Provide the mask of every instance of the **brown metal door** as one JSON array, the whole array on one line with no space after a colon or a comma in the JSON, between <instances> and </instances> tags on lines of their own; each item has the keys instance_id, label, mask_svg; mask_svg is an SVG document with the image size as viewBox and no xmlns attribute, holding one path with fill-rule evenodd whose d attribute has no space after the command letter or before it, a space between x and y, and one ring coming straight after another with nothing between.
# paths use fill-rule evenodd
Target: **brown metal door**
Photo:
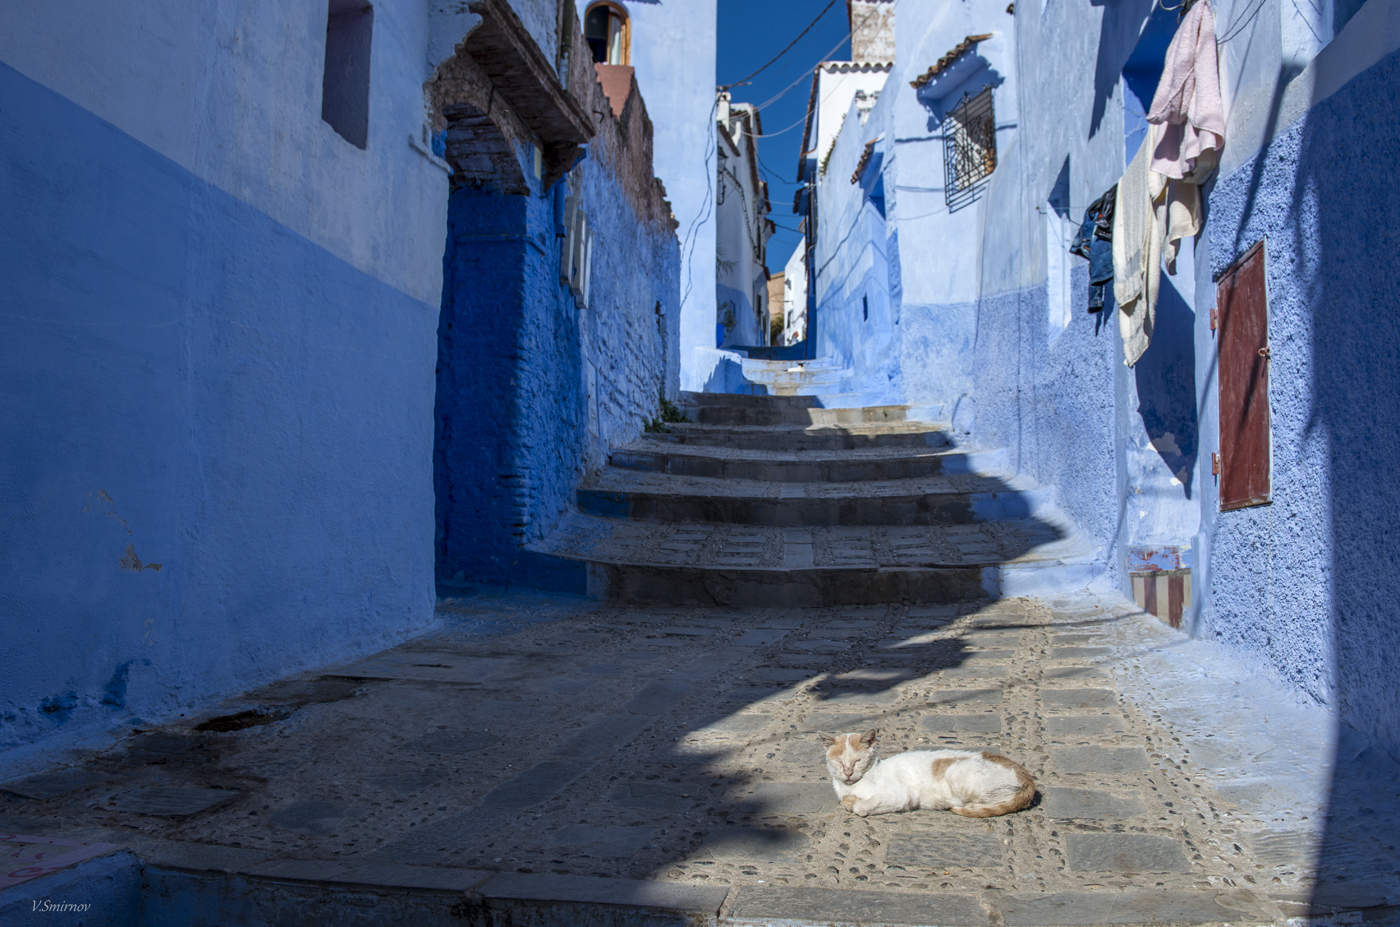
<instances>
[{"instance_id":1,"label":"brown metal door","mask_svg":"<svg viewBox=\"0 0 1400 927\"><path fill-rule=\"evenodd\" d=\"M1260 241L1231 266L1218 281L1219 343L1220 507L1222 511L1271 502L1271 454L1269 398L1268 393L1270 356L1267 319L1266 258L1264 242Z\"/></svg>"}]
</instances>

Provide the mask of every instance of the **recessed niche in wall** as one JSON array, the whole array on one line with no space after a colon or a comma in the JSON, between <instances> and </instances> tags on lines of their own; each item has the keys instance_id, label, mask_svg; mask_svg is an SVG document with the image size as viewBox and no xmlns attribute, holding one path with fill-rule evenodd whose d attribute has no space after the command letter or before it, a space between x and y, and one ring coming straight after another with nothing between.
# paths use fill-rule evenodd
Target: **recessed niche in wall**
<instances>
[{"instance_id":1,"label":"recessed niche in wall","mask_svg":"<svg viewBox=\"0 0 1400 927\"><path fill-rule=\"evenodd\" d=\"M371 43L373 20L373 7L361 0L328 0L328 10L323 81L322 117L338 134L361 149L366 148L368 135Z\"/></svg>"}]
</instances>

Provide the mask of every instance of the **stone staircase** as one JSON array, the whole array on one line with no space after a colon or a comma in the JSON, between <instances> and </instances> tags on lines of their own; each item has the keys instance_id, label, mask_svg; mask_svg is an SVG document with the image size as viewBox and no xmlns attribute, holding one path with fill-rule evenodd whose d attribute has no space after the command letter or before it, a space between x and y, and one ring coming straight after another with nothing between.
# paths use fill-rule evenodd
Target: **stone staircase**
<instances>
[{"instance_id":1,"label":"stone staircase","mask_svg":"<svg viewBox=\"0 0 1400 927\"><path fill-rule=\"evenodd\" d=\"M825 360L812 360L790 361L745 357L740 365L744 378L775 396L792 396L835 393L848 378L851 371L839 365Z\"/></svg>"},{"instance_id":2,"label":"stone staircase","mask_svg":"<svg viewBox=\"0 0 1400 927\"><path fill-rule=\"evenodd\" d=\"M688 420L612 453L610 463L578 490L577 507L535 551L588 564L590 594L638 604L749 606L811 606L876 604L895 601L946 602L1087 586L1099 573L1094 553L1041 488L1006 475L1002 453L960 448L942 426L912 419L906 407L823 408L812 397L723 394L683 394Z\"/></svg>"}]
</instances>

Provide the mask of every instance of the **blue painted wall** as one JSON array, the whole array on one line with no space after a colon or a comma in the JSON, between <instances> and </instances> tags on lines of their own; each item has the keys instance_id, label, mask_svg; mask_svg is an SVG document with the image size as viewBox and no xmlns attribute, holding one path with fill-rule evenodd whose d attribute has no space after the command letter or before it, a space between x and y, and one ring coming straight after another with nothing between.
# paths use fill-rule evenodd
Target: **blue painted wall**
<instances>
[{"instance_id":1,"label":"blue painted wall","mask_svg":"<svg viewBox=\"0 0 1400 927\"><path fill-rule=\"evenodd\" d=\"M365 273L47 88L0 64L0 201L0 263L6 283L5 337L0 340L0 506L0 541L9 552L6 589L0 595L0 749L11 763L116 721L163 716L194 702L308 666L388 645L432 620L431 448L435 307Z\"/></svg>"},{"instance_id":2,"label":"blue painted wall","mask_svg":"<svg viewBox=\"0 0 1400 927\"><path fill-rule=\"evenodd\" d=\"M641 95L634 92L614 118L589 65L578 88L587 112L604 113L582 159L567 177L546 188L534 172L529 146L516 146L516 166L529 191L512 195L467 187L452 193L439 335L436 460L438 575L441 580L512 583L584 593L587 581L581 565L541 557L530 550L573 504L576 488L586 472L603 464L610 449L635 439L660 412L659 398L677 394L680 247L652 172L650 126ZM586 305L560 278L567 196L576 198L592 236L591 273Z\"/></svg>"},{"instance_id":3,"label":"blue painted wall","mask_svg":"<svg viewBox=\"0 0 1400 927\"><path fill-rule=\"evenodd\" d=\"M814 164L820 176L815 198L817 225L813 277L816 355L848 367L843 401L908 402L946 419L970 409L972 359L978 335L975 304L979 294L982 234L989 221L982 195L974 195L950 207L944 189L942 119L965 94L994 88L998 144L1005 148L1018 131L1014 32L1004 6L990 2L950 5L924 0L901 0L895 18L896 61L868 115L852 104L825 164ZM910 83L971 34L989 34L931 84L916 90ZM869 144L874 143L858 184L850 179Z\"/></svg>"},{"instance_id":4,"label":"blue painted wall","mask_svg":"<svg viewBox=\"0 0 1400 927\"><path fill-rule=\"evenodd\" d=\"M1266 240L1271 357L1269 397L1273 446L1273 504L1218 514L1210 486L1203 533L1210 546L1209 602L1200 629L1256 657L1316 699L1336 705L1342 717L1394 753L1400 753L1400 673L1392 656L1400 647L1400 630L1389 591L1398 565L1393 527L1400 521L1400 377L1400 321L1386 309L1400 299L1400 234L1392 222L1372 220L1400 214L1400 196L1387 168L1400 156L1400 123L1375 101L1389 98L1400 81L1400 53L1392 52L1280 133L1256 156L1217 181L1210 198L1211 269L1219 272L1261 237ZM1213 379L1204 392L1211 426L1203 430L1214 451L1218 417Z\"/></svg>"},{"instance_id":5,"label":"blue painted wall","mask_svg":"<svg viewBox=\"0 0 1400 927\"><path fill-rule=\"evenodd\" d=\"M1028 4L1017 12L1019 129L1004 149L984 195L985 227L980 232L980 297L974 308L975 349L967 418L976 440L1008 446L1017 470L1054 489L1055 498L1096 546L1105 575L1126 594L1141 551L1169 548L1188 561L1199 521L1199 501L1192 495L1197 473L1193 317L1195 270L1187 242L1175 276L1164 274L1158 333L1147 355L1132 368L1125 367L1111 290L1102 313L1088 312L1088 264L1067 253L1067 246L1089 203L1115 183L1144 134L1138 96L1152 94L1172 25L1147 2L1098 8L1088 4ZM1070 54L1046 52L1064 47Z\"/></svg>"},{"instance_id":6,"label":"blue painted wall","mask_svg":"<svg viewBox=\"0 0 1400 927\"><path fill-rule=\"evenodd\" d=\"M561 433L557 451L574 456L562 462L567 475L576 470L582 407L582 379L578 371L578 331L574 312L565 312L557 280L544 279L541 265L557 254L549 202L539 195L504 194L467 188L454 192L449 203L448 245L444 265L444 296L439 328L435 478L439 569L448 576L496 581L508 580L530 516L527 478L547 488L561 481L546 469L531 476L522 458L533 445L524 419L540 414L529 405L540 399L539 386L563 386L549 398ZM540 312L549 311L563 331L556 350L539 351ZM571 366L573 377L561 376L562 384L548 382Z\"/></svg>"},{"instance_id":7,"label":"blue painted wall","mask_svg":"<svg viewBox=\"0 0 1400 927\"><path fill-rule=\"evenodd\" d=\"M1221 172L1207 191L1207 225L1164 282L1152 347L1132 369L1125 366L1111 297L1101 317L1087 312L1087 265L1063 249L1089 202L1116 182L1143 136L1142 116L1176 18L1143 0L1105 6L1078 2L1016 4L1015 55L978 51L1007 80L997 91L998 166L972 207L941 210L941 153L934 149L937 101L904 89L959 35L993 29L913 0L900 0L899 62L866 126L849 114L819 189L818 355L851 366L849 383L889 376L904 400L934 410L975 443L1005 446L1016 470L1052 487L1057 501L1097 544L1104 573L1126 593L1130 568L1179 560L1193 568L1194 592L1187 628L1219 639L1338 711L1340 718L1392 752L1400 745L1400 679L1388 658L1400 636L1385 601L1394 559L1387 541L1400 501L1394 482L1400 390L1392 388L1400 335L1389 313L1396 289L1396 232L1361 217L1392 216L1400 205L1387 169L1400 145L1400 127L1373 101L1394 95L1400 4L1388 0L1328 10L1346 29L1327 29L1303 59L1289 37L1300 13L1273 2L1257 17L1232 0L1217 3L1218 22L1235 22L1219 45L1231 120ZM1218 445L1215 341L1208 325L1216 275L1261 237L1268 242L1275 498L1271 506L1221 514L1208 460ZM860 222L866 205L848 173L870 140L882 158L885 228ZM869 257L879 252L888 268L889 326L863 333L865 291L879 275ZM862 343L896 344L898 362L860 356Z\"/></svg>"},{"instance_id":8,"label":"blue painted wall","mask_svg":"<svg viewBox=\"0 0 1400 927\"><path fill-rule=\"evenodd\" d=\"M988 3L951 8L915 0L902 0L896 20L897 64L867 121L849 112L818 191L818 355L846 364L863 397L882 389L950 423L971 442L1007 447L1013 468L1054 488L1058 501L1097 544L1104 569L1126 592L1129 555L1151 547L1190 548L1197 528L1193 313L1196 273L1188 248L1162 302L1160 337L1136 369L1124 369L1112 304L1103 316L1087 313L1087 264L1065 250L1087 204L1117 180L1141 122L1123 109L1125 75L1150 83L1172 30L1150 16L1150 3L1110 12L1090 4L1028 5L1013 23L1002 7ZM964 95L992 86L997 128L997 167L972 193L950 199L945 190L942 118ZM992 36L974 44L922 89L909 85L950 49L974 33ZM1098 52L1042 54L1039 48L1076 48L1093 41L1100 25ZM848 182L865 146L875 142L861 183Z\"/></svg>"},{"instance_id":9,"label":"blue painted wall","mask_svg":"<svg viewBox=\"0 0 1400 927\"><path fill-rule=\"evenodd\" d=\"M897 305L890 294L890 267L886 253L889 237L881 198L871 194L883 189L882 170L885 152L895 146L883 143L888 111L883 98L867 116L853 100L825 165L813 166L819 180L814 262L816 284L815 313L822 323L815 328L815 354L849 371L839 388L846 397L841 402L879 404L898 401L901 394L899 352L901 331ZM870 142L876 144L861 181L850 181Z\"/></svg>"},{"instance_id":10,"label":"blue painted wall","mask_svg":"<svg viewBox=\"0 0 1400 927\"><path fill-rule=\"evenodd\" d=\"M679 319L680 386L686 390L701 390L722 360L715 350L716 301L714 268L716 255L715 174L717 166L715 104L717 30L717 0L622 0L618 3L631 19L631 64L656 130L654 152L655 175L662 181L679 225L681 309ZM580 19L592 0L577 0Z\"/></svg>"}]
</instances>

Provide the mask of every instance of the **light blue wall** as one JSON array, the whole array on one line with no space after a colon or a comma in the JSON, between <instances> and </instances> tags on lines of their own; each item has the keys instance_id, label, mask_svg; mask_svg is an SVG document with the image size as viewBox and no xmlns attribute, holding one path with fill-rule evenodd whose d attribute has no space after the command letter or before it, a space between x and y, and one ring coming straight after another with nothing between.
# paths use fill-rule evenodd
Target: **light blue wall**
<instances>
[{"instance_id":1,"label":"light blue wall","mask_svg":"<svg viewBox=\"0 0 1400 927\"><path fill-rule=\"evenodd\" d=\"M994 88L998 143L1004 150L1018 130L1014 34L1004 5L991 2L951 5L924 0L901 0L896 16L896 62L863 125L854 108L848 114L818 185L814 299L818 357L830 357L849 365L852 374L844 388L877 402L907 401L946 418L970 408L972 361L978 335L975 305L979 295L982 236L988 220L981 196L950 209L944 194L942 118L953 104L988 85ZM910 83L970 34L992 34L961 57L936 83L917 91ZM868 142L876 140L863 185L852 185L849 179ZM1015 280L1004 280L997 287L1015 286ZM883 216L874 201L883 199Z\"/></svg>"},{"instance_id":2,"label":"light blue wall","mask_svg":"<svg viewBox=\"0 0 1400 927\"><path fill-rule=\"evenodd\" d=\"M984 197L985 226L980 235L980 299L975 310L976 356L967 416L977 439L1008 446L1018 470L1053 488L1059 502L1096 545L1108 576L1127 594L1129 572L1150 556L1190 564L1199 521L1199 468L1193 311L1198 277L1190 242L1184 243L1175 275L1165 273L1152 348L1131 369L1125 366L1111 290L1101 315L1087 312L1087 262L1065 255L1066 240L1081 223L1086 206L1117 181L1142 132L1137 95L1149 95L1177 17L1142 2L1106 7L1082 3L1030 3L1016 10L1020 129L1004 150Z\"/></svg>"},{"instance_id":3,"label":"light blue wall","mask_svg":"<svg viewBox=\"0 0 1400 927\"><path fill-rule=\"evenodd\" d=\"M1394 753L1400 753L1400 674L1392 655L1400 648L1400 628L1389 592L1398 561L1391 538L1400 517L1400 490L1394 477L1400 462L1400 386L1395 370L1400 354L1400 323L1386 308L1400 299L1400 236L1392 222L1372 220L1400 214L1400 196L1388 169L1400 152L1400 127L1384 101L1400 83L1400 52L1392 52L1282 131L1256 156L1217 180L1210 198L1211 269L1219 273L1258 239L1266 239L1269 318L1273 501L1271 505L1217 514L1213 485L1203 502L1210 568L1209 599L1200 630L1258 658L1314 698L1337 706L1342 717ZM1217 409L1214 378L1205 381L1207 451L1216 449Z\"/></svg>"},{"instance_id":4,"label":"light blue wall","mask_svg":"<svg viewBox=\"0 0 1400 927\"><path fill-rule=\"evenodd\" d=\"M368 146L354 147L321 119L327 13L326 3L286 3L281 0L241 0L237 3L190 3L180 0L117 4L106 0L0 3L0 61L118 129L211 185L225 191L351 265L421 301L436 305L440 295L442 242L446 208L444 171L409 143L421 136L426 117L423 105L424 57L428 42L428 5L421 0L376 0L370 66ZM100 168L100 152L88 152L93 171Z\"/></svg>"},{"instance_id":5,"label":"light blue wall","mask_svg":"<svg viewBox=\"0 0 1400 927\"><path fill-rule=\"evenodd\" d=\"M699 390L713 374L720 357L715 351L716 297L714 283L715 251L714 176L716 168L715 101L717 21L716 0L632 0L620 3L631 19L631 64L655 128L654 171L663 182L679 226L682 265L680 275L681 294L680 331L681 388ZM577 0L580 19L590 0Z\"/></svg>"},{"instance_id":6,"label":"light blue wall","mask_svg":"<svg viewBox=\"0 0 1400 927\"><path fill-rule=\"evenodd\" d=\"M901 0L898 66L867 126L857 129L849 116L820 187L819 353L852 365L856 380L891 367L860 355L861 342L892 338L900 353L896 374L904 400L939 410L974 443L1006 446L1015 469L1044 483L1097 546L1106 575L1127 592L1129 571L1146 562L1182 562L1193 569L1192 633L1216 637L1322 702L1387 750L1400 748L1400 680L1389 657L1400 641L1387 593L1395 564L1387 540L1400 508L1394 484L1400 395L1392 369L1400 352L1400 327L1384 309L1396 298L1396 232L1379 218L1400 211L1388 167L1400 149L1400 131L1384 105L1400 81L1400 2L1374 0L1360 7L1312 63L1289 59L1290 12L1280 4L1220 3L1222 69L1231 116L1221 173L1205 190L1207 225L1164 281L1152 347L1133 368L1125 367L1112 298L1101 317L1087 313L1087 264L1062 253L1087 204L1117 181L1140 140L1141 108L1176 20L1144 0L1106 6L1079 1L1017 4L1014 64L986 52L988 65L1011 76L997 108L999 164L973 208L941 211L941 152L931 148L929 101L906 91L908 81L953 43L931 37L961 13ZM1275 495L1272 505L1222 514L1208 461L1219 445L1215 343L1206 309L1215 304L1214 276L1258 239L1267 238ZM871 275L862 259L880 250L880 230L859 222L860 197L847 178L863 144L882 134L887 215L883 245L895 328L862 334L851 306Z\"/></svg>"},{"instance_id":7,"label":"light blue wall","mask_svg":"<svg viewBox=\"0 0 1400 927\"><path fill-rule=\"evenodd\" d=\"M897 19L897 65L865 126L849 115L819 188L818 286L819 355L851 366L851 381L868 393L887 383L898 398L948 420L973 442L1006 447L1014 468L1045 483L1097 544L1105 568L1126 591L1128 563L1146 548L1172 547L1188 562L1198 520L1192 307L1198 274L1187 251L1163 301L1159 335L1147 357L1132 371L1124 367L1112 305L1102 317L1087 313L1087 265L1063 251L1087 204L1115 182L1123 170L1126 132L1121 75L1132 54L1161 59L1137 40L1151 3L1141 3L1136 23L1131 10L1072 3L1018 9L1016 28L1026 27L1019 46L1011 18L995 3L956 7L902 0ZM992 85L999 147L997 168L971 199L949 202L945 190L942 116L965 95ZM885 205L884 221L865 191L849 182L850 173L869 140L877 140L867 174L878 171ZM991 33L918 91L909 83L968 35Z\"/></svg>"},{"instance_id":8,"label":"light blue wall","mask_svg":"<svg viewBox=\"0 0 1400 927\"><path fill-rule=\"evenodd\" d=\"M72 736L124 720L164 716L194 701L396 641L432 620L432 399L436 307L385 284L47 88L0 64L0 200L0 249L8 331L0 342L0 499L0 541L9 552L6 589L0 597L0 747L15 764Z\"/></svg>"},{"instance_id":9,"label":"light blue wall","mask_svg":"<svg viewBox=\"0 0 1400 927\"><path fill-rule=\"evenodd\" d=\"M899 328L896 306L890 296L890 268L886 255L887 225L872 192L882 188L881 175L885 147L882 132L886 110L878 105L864 120L853 102L822 171L818 165L818 233L815 239L816 312L823 322L817 329L816 354L851 371L841 388L848 402L859 401L875 404L899 401ZM866 183L850 182L869 141L876 145L865 172Z\"/></svg>"}]
</instances>

